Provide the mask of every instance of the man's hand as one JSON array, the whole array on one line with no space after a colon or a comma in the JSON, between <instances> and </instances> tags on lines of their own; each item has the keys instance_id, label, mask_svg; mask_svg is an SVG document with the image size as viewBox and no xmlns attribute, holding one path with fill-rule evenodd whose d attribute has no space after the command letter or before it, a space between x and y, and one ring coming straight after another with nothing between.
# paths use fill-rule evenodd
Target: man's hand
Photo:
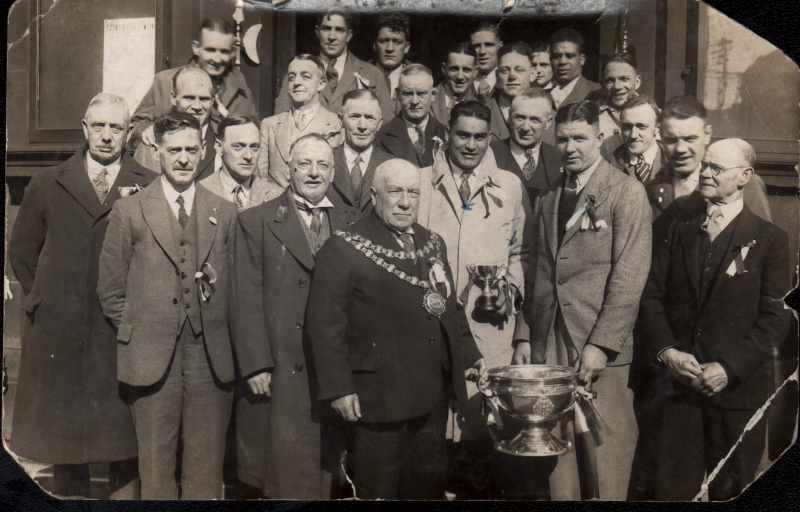
<instances>
[{"instance_id":1,"label":"man's hand","mask_svg":"<svg viewBox=\"0 0 800 512\"><path fill-rule=\"evenodd\" d=\"M478 384L485 380L486 376L486 371L484 359L480 358L469 368L464 371L464 376L467 381L472 381Z\"/></svg>"},{"instance_id":2,"label":"man's hand","mask_svg":"<svg viewBox=\"0 0 800 512\"><path fill-rule=\"evenodd\" d=\"M252 393L256 395L260 395L271 396L271 373L265 371L250 377L247 381L248 385Z\"/></svg>"},{"instance_id":3,"label":"man's hand","mask_svg":"<svg viewBox=\"0 0 800 512\"><path fill-rule=\"evenodd\" d=\"M532 353L531 344L529 341L520 340L515 342L511 365L518 365L531 364Z\"/></svg>"},{"instance_id":4,"label":"man's hand","mask_svg":"<svg viewBox=\"0 0 800 512\"><path fill-rule=\"evenodd\" d=\"M356 422L362 417L359 399L357 394L353 393L348 395L343 396L332 401L331 406L342 419L349 422Z\"/></svg>"},{"instance_id":5,"label":"man's hand","mask_svg":"<svg viewBox=\"0 0 800 512\"><path fill-rule=\"evenodd\" d=\"M141 136L141 142L146 145L153 147L157 147L154 134L154 129L152 124L142 131Z\"/></svg>"},{"instance_id":6,"label":"man's hand","mask_svg":"<svg viewBox=\"0 0 800 512\"><path fill-rule=\"evenodd\" d=\"M670 348L661 353L661 360L667 367L675 379L691 386L699 389L699 383L698 378L702 375L703 370L700 364L692 354L678 350L674 348Z\"/></svg>"},{"instance_id":7,"label":"man's hand","mask_svg":"<svg viewBox=\"0 0 800 512\"><path fill-rule=\"evenodd\" d=\"M593 379L606 368L607 360L607 356L605 352L598 347L591 344L586 344L582 351L578 377L580 381L584 383L587 389L590 389Z\"/></svg>"},{"instance_id":8,"label":"man's hand","mask_svg":"<svg viewBox=\"0 0 800 512\"><path fill-rule=\"evenodd\" d=\"M720 392L728 385L729 381L727 374L723 366L718 363L714 362L712 363L706 363L701 366L703 370L699 378L701 386L700 390L705 396L710 397Z\"/></svg>"}]
</instances>

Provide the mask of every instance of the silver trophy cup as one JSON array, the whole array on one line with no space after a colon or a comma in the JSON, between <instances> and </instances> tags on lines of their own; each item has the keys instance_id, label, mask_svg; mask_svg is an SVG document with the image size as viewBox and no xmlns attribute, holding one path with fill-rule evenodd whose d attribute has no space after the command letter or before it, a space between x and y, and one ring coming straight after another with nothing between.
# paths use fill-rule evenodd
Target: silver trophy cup
<instances>
[{"instance_id":1,"label":"silver trophy cup","mask_svg":"<svg viewBox=\"0 0 800 512\"><path fill-rule=\"evenodd\" d=\"M497 450L510 455L538 457L560 455L569 450L570 444L554 436L551 432L560 418L574 407L577 382L575 371L569 367L550 365L513 365L489 369L486 380L480 386L484 399L486 420Z\"/></svg>"}]
</instances>

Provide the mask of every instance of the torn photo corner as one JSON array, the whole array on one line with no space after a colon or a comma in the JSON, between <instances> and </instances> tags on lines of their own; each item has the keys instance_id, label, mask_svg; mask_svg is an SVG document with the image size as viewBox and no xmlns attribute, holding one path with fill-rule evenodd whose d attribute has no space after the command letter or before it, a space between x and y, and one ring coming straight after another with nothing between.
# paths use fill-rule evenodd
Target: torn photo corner
<instances>
[{"instance_id":1,"label":"torn photo corner","mask_svg":"<svg viewBox=\"0 0 800 512\"><path fill-rule=\"evenodd\" d=\"M410 350L405 331L370 335L348 349L345 382L361 389L348 404L361 423L345 425L337 419L333 390L311 385L326 373L309 352L306 310L315 256L292 202L281 203L264 224L264 233L280 241L263 266L279 262L286 284L262 318L266 331L233 319L252 297L234 294L260 279L235 281L233 265L246 260L221 228L231 225L225 209L196 203L186 232L165 191L179 189L157 121L179 109L200 125L194 186L219 196L242 175L251 197L279 202L289 184L292 144L303 133L318 133L333 147L330 192L359 186L366 205L376 165L365 165L362 181L350 181L355 122L347 124L345 103L369 96L379 105L370 151L461 176L458 141L472 136L450 119L456 105L471 103L463 118L480 124L478 182L487 168L521 184L531 207L525 222L548 222L546 242L502 257L527 258L525 272L545 268L553 293L538 295L531 276L514 276L524 294L515 330L470 326L493 390L490 404L468 383L465 412L453 403L436 450L416 452L419 465L447 467L441 490L425 499L579 501L757 502L769 492L790 495L797 481L783 482L788 455L797 461L800 331L797 312L780 304L779 295L797 309L800 241L800 67L780 47L798 49L799 33L759 35L736 21L736 9L725 2L683 0L152 0L16 0L7 10L5 297L3 331L3 446L14 460L5 490L44 504L49 496L61 499L368 499L376 471L366 471L353 432L374 420L375 403L389 411L414 409L404 426L433 415L423 391L410 398L375 377ZM215 383L200 393L210 406L184 411L183 418L201 417L168 454L153 449L169 431L163 418L184 406L163 393L194 363ZM651 275L636 280L631 266L613 271L624 228L620 220L638 195L645 198L637 218L653 217L653 259L636 259ZM458 285L458 264L492 249L487 237L514 224L510 217L480 234L460 230L436 279L467 305L476 290ZM118 242L132 254L147 248L166 265L151 275L126 276L107 259ZM682 229L725 195L733 219L715 237ZM475 187L469 209L459 207L459 228L505 214L502 204L485 211ZM235 167L246 145L224 140L247 124L265 161ZM300 56L319 75L315 87L289 86L289 66ZM611 185L598 186L601 159L632 192L617 203ZM178 443L207 442L210 432L227 431L227 441L205 444L200 457L179 456ZM119 220L132 204L140 208L141 229L126 239ZM794 13L770 4L749 10L782 26ZM613 313L632 301L611 292L615 279L636 290L636 313ZM430 360L408 367L407 389L419 384ZM572 189L569 174L590 171L574 180L578 207L558 216ZM186 246L211 248L193 255L197 268L180 267ZM415 144L414 112L421 113L427 145ZM670 266L669 281L655 283L657 261ZM425 350L436 347L437 333L413 338ZM514 195L493 175L486 178L505 200ZM111 104L124 107L118 123L105 119ZM359 197L345 192L330 218ZM254 344L241 333L253 333L281 347ZM306 124L293 115L309 105L315 117ZM181 91L180 77L211 92ZM595 136L589 143L569 130L577 125ZM384 444L366 453L379 462ZM596 281L586 269L609 274ZM179 324L176 336L157 337ZM441 384L454 397L455 383ZM271 464L287 469L280 479ZM475 438L487 449L471 450Z\"/></svg>"}]
</instances>

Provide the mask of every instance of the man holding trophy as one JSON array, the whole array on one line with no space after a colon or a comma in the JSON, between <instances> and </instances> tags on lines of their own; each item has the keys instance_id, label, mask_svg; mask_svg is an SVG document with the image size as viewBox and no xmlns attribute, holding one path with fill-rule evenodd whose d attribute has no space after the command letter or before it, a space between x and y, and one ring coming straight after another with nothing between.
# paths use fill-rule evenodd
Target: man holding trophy
<instances>
[{"instance_id":1,"label":"man holding trophy","mask_svg":"<svg viewBox=\"0 0 800 512\"><path fill-rule=\"evenodd\" d=\"M449 124L449 142L446 149L435 148L433 166L422 169L419 223L441 235L447 247L458 302L465 310L471 331L488 367L510 364L512 353L512 343L518 321L525 323L521 315L516 315L524 287L523 271L526 255L523 239L526 218L530 211L528 196L519 178L511 172L498 169L489 148L491 117L490 109L479 101L471 100L454 105ZM458 425L470 468L478 473L491 453L491 445L481 412L481 398L474 385L468 384L469 403ZM520 336L527 341L527 326L519 325ZM486 482L486 477L482 476L475 480Z\"/></svg>"},{"instance_id":2,"label":"man holding trophy","mask_svg":"<svg viewBox=\"0 0 800 512\"><path fill-rule=\"evenodd\" d=\"M576 449L561 456L550 480L553 499L598 498L612 500L625 500L636 432L630 391L627 387L628 371L632 350L632 332L651 259L651 214L644 188L638 181L614 168L599 154L603 135L599 132L597 107L587 100L562 106L556 116L556 140L562 159L563 179L537 202L531 228L535 250L531 257L525 315L532 328L530 342L521 341L515 345L514 364L545 363L574 367L587 392L596 393L596 410L614 432L600 443L586 443L576 435ZM575 434L585 430L576 414Z\"/></svg>"}]
</instances>

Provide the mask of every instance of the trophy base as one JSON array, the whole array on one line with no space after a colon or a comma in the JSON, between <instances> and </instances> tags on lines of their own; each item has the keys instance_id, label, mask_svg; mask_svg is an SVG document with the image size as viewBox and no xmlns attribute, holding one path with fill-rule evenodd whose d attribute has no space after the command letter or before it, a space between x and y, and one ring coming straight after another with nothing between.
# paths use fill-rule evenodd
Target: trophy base
<instances>
[{"instance_id":1,"label":"trophy base","mask_svg":"<svg viewBox=\"0 0 800 512\"><path fill-rule=\"evenodd\" d=\"M538 457L557 456L566 453L571 447L571 443L560 440L547 431L536 429L530 430L523 430L513 438L509 440L498 440L495 444L495 449L499 452L515 456Z\"/></svg>"}]
</instances>

